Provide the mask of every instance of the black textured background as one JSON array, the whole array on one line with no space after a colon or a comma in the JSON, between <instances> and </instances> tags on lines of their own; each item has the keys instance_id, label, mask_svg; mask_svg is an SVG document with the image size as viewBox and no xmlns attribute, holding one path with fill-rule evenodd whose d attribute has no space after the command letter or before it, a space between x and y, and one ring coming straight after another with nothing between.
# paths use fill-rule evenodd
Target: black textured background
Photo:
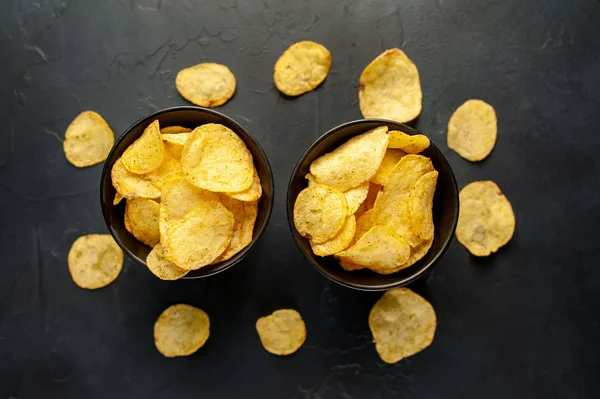
<instances>
[{"instance_id":1,"label":"black textured background","mask_svg":"<svg viewBox=\"0 0 600 399\"><path fill-rule=\"evenodd\" d=\"M385 398L591 398L600 397L600 249L599 162L600 129L600 3L590 0L389 0L239 1L149 0L1 0L0 13L0 398ZM424 95L423 111L416 124L447 154L461 187L476 179L494 179L514 205L518 228L512 241L496 255L481 260L472 257L455 241L430 278L414 287L432 302L439 318L436 339L429 349L394 366L384 365L375 353L366 321L369 309L380 295L354 291L332 284L311 268L292 242L285 216L285 191L291 170L304 149L323 132L345 121L361 118L357 102L358 77L364 66L384 49L401 46L419 67ZM72 242L81 234L105 232L98 192L101 165L78 171L64 159L61 142L66 126L81 110L92 109L102 114L118 135L137 119L157 109L185 103L173 87L177 70L205 60L228 64L238 80L236 97L219 109L253 132L270 157L276 179L276 206L266 234L243 263L218 276L199 281L162 282L129 259L120 278L108 288L89 293L74 286L67 271L66 256ZM445 126L453 110L467 98L481 98L495 106L499 120L498 144L486 161L472 165L445 147ZM319 89L293 100L282 97L273 86L272 64L287 46L301 39L313 39L329 47L334 61L328 78ZM199 352L189 358L165 359L153 348L152 325L162 309L178 301L198 305L211 316L211 338ZM281 306L296 307L307 321L308 341L296 355L281 359L262 350L254 329L255 319Z\"/></svg>"}]
</instances>

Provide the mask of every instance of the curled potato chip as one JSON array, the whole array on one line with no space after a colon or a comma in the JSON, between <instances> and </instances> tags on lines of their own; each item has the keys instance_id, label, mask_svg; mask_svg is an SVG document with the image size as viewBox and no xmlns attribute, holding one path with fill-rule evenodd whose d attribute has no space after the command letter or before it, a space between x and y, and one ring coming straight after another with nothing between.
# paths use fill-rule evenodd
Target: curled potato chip
<instances>
[{"instance_id":1,"label":"curled potato chip","mask_svg":"<svg viewBox=\"0 0 600 399\"><path fill-rule=\"evenodd\" d=\"M309 173L305 175L305 177L308 181L309 186L310 185L312 184L316 184L318 183L315 177L310 173Z\"/></svg>"},{"instance_id":2,"label":"curled potato chip","mask_svg":"<svg viewBox=\"0 0 600 399\"><path fill-rule=\"evenodd\" d=\"M125 228L138 240L147 245L153 247L160 242L159 223L159 214L160 206L157 202L150 199L140 198L126 200L126 205L124 219Z\"/></svg>"},{"instance_id":3,"label":"curled potato chip","mask_svg":"<svg viewBox=\"0 0 600 399\"><path fill-rule=\"evenodd\" d=\"M433 202L438 176L438 171L433 171L425 174L418 180L413 191L410 196L408 203L411 217L411 225L413 234L423 240L429 240L433 238L434 227L432 214Z\"/></svg>"},{"instance_id":4,"label":"curled potato chip","mask_svg":"<svg viewBox=\"0 0 600 399\"><path fill-rule=\"evenodd\" d=\"M255 168L254 172L254 176L252 185L247 189L240 192L236 192L224 193L228 196L241 201L249 202L253 202L259 200L262 195L262 187L260 179L258 173Z\"/></svg>"},{"instance_id":5,"label":"curled potato chip","mask_svg":"<svg viewBox=\"0 0 600 399\"><path fill-rule=\"evenodd\" d=\"M347 271L352 271L361 270L365 269L365 267L361 265L356 264L344 259L340 258L339 259L336 255L336 258L338 262L343 269Z\"/></svg>"},{"instance_id":6,"label":"curled potato chip","mask_svg":"<svg viewBox=\"0 0 600 399\"><path fill-rule=\"evenodd\" d=\"M310 167L310 172L320 184L324 184L342 191L346 191L367 181L373 177L379 168L384 157L388 142L387 126L382 126L352 138L331 152L324 155L313 161Z\"/></svg>"},{"instance_id":7,"label":"curled potato chip","mask_svg":"<svg viewBox=\"0 0 600 399\"><path fill-rule=\"evenodd\" d=\"M421 351L430 345L433 341L437 323L436 314L431 304L419 295L407 288L396 288L386 292L382 297L373 307L369 315L368 322L375 344L376 349L381 359L387 363L392 364Z\"/></svg>"},{"instance_id":8,"label":"curled potato chip","mask_svg":"<svg viewBox=\"0 0 600 399\"><path fill-rule=\"evenodd\" d=\"M369 182L365 182L360 185L343 192L348 204L348 214L354 214L365 200L368 194L369 186Z\"/></svg>"},{"instance_id":9,"label":"curled potato chip","mask_svg":"<svg viewBox=\"0 0 600 399\"><path fill-rule=\"evenodd\" d=\"M168 135L186 133L191 133L192 129L180 126L168 126L160 129L160 133L163 135Z\"/></svg>"},{"instance_id":10,"label":"curled potato chip","mask_svg":"<svg viewBox=\"0 0 600 399\"><path fill-rule=\"evenodd\" d=\"M149 270L156 276L162 280L177 280L186 275L189 271L181 269L177 267L165 258L164 249L159 242L149 253L146 259L146 264Z\"/></svg>"},{"instance_id":11,"label":"curled potato chip","mask_svg":"<svg viewBox=\"0 0 600 399\"><path fill-rule=\"evenodd\" d=\"M456 234L457 240L475 256L487 256L493 253L510 241L514 233L515 227L515 216L511 204L494 182L490 181L477 181L469 184L462 189L459 195L460 203L459 216Z\"/></svg>"},{"instance_id":12,"label":"curled potato chip","mask_svg":"<svg viewBox=\"0 0 600 399\"><path fill-rule=\"evenodd\" d=\"M236 79L232 72L224 65L213 63L202 63L197 65L181 70L176 77L176 88L183 97L194 104L205 107L217 107L227 102L234 94L236 87Z\"/></svg>"},{"instance_id":13,"label":"curled potato chip","mask_svg":"<svg viewBox=\"0 0 600 399\"><path fill-rule=\"evenodd\" d=\"M68 255L68 267L72 278L76 285L85 289L96 289L104 287L113 282L119 275L122 269L123 263L123 252L114 240L112 236L107 234L92 234L79 237L73 244Z\"/></svg>"},{"instance_id":14,"label":"curled potato chip","mask_svg":"<svg viewBox=\"0 0 600 399\"><path fill-rule=\"evenodd\" d=\"M233 131L223 125L210 123L203 125L195 129L185 146L181 159L181 164L184 174L189 181L198 187L216 192L239 192L250 188L254 178L254 168L252 156L245 144Z\"/></svg>"},{"instance_id":15,"label":"curled potato chip","mask_svg":"<svg viewBox=\"0 0 600 399\"><path fill-rule=\"evenodd\" d=\"M385 153L384 157L379 168L376 173L371 179L371 182L379 185L383 184L388 175L389 175L394 167L406 153L400 149L396 149L390 148L388 143L388 148Z\"/></svg>"},{"instance_id":16,"label":"curled potato chip","mask_svg":"<svg viewBox=\"0 0 600 399\"><path fill-rule=\"evenodd\" d=\"M125 168L120 157L115 163L111 171L111 178L113 186L120 195L126 198L159 198L161 193L160 189L144 178L143 176L132 173Z\"/></svg>"},{"instance_id":17,"label":"curled potato chip","mask_svg":"<svg viewBox=\"0 0 600 399\"><path fill-rule=\"evenodd\" d=\"M322 184L313 184L301 191L296 199L294 206L294 223L296 228L301 235L308 238L311 242L318 244L322 243L334 237L342 228L346 220L348 213L348 207L346 199L343 193L338 190Z\"/></svg>"},{"instance_id":18,"label":"curled potato chip","mask_svg":"<svg viewBox=\"0 0 600 399\"><path fill-rule=\"evenodd\" d=\"M169 153L166 151L163 162L159 168L151 172L142 175L143 178L151 182L155 186L161 189L166 182L172 179L183 176L183 174L180 163Z\"/></svg>"},{"instance_id":19,"label":"curled potato chip","mask_svg":"<svg viewBox=\"0 0 600 399\"><path fill-rule=\"evenodd\" d=\"M314 89L322 83L327 76L331 66L331 56L329 51L322 45L311 41L303 41L291 45L281 56L277 61L274 67L274 82L279 91L289 96L297 96L310 91Z\"/></svg>"},{"instance_id":20,"label":"curled potato chip","mask_svg":"<svg viewBox=\"0 0 600 399\"><path fill-rule=\"evenodd\" d=\"M381 189L381 185L372 183L369 183L369 190L366 198L361 205L355 214L357 218L358 218L366 212L374 207L376 199Z\"/></svg>"},{"instance_id":21,"label":"curled potato chip","mask_svg":"<svg viewBox=\"0 0 600 399\"><path fill-rule=\"evenodd\" d=\"M301 316L296 310L290 309L280 309L267 316L259 318L256 323L256 328L262 345L266 351L276 355L288 355L294 353L302 346L305 341L307 332L305 324Z\"/></svg>"},{"instance_id":22,"label":"curled potato chip","mask_svg":"<svg viewBox=\"0 0 600 399\"><path fill-rule=\"evenodd\" d=\"M162 137L167 152L171 154L174 158L178 160L180 159L185 145L187 141L191 135L191 130L186 128L181 128L187 130L190 132L172 133L162 133L164 131L170 128L161 129L161 137Z\"/></svg>"},{"instance_id":23,"label":"curled potato chip","mask_svg":"<svg viewBox=\"0 0 600 399\"><path fill-rule=\"evenodd\" d=\"M125 198L122 195L117 192L113 201L113 205L117 205Z\"/></svg>"},{"instance_id":24,"label":"curled potato chip","mask_svg":"<svg viewBox=\"0 0 600 399\"><path fill-rule=\"evenodd\" d=\"M258 202L247 202L234 199L222 194L220 197L222 203L233 215L234 219L233 234L230 242L228 246L225 250L213 263L219 263L229 259L238 253L252 242L253 235L253 231L258 212Z\"/></svg>"},{"instance_id":25,"label":"curled potato chip","mask_svg":"<svg viewBox=\"0 0 600 399\"><path fill-rule=\"evenodd\" d=\"M430 145L430 140L425 136L420 134L414 135L410 135L400 131L389 131L389 141L388 148L393 148L402 150L406 153L413 154L417 154L427 149Z\"/></svg>"},{"instance_id":26,"label":"curled potato chip","mask_svg":"<svg viewBox=\"0 0 600 399\"><path fill-rule=\"evenodd\" d=\"M84 111L75 118L68 127L65 133L65 139L63 143L63 150L68 161L76 167L87 167L104 161L107 157L114 143L114 134L104 119L98 113L91 111Z\"/></svg>"},{"instance_id":27,"label":"curled potato chip","mask_svg":"<svg viewBox=\"0 0 600 399\"><path fill-rule=\"evenodd\" d=\"M208 315L200 309L186 304L178 304L171 306L161 313L154 326L154 338L156 347L159 352L166 357L188 356L194 353L205 344L210 334L210 321Z\"/></svg>"},{"instance_id":28,"label":"curled potato chip","mask_svg":"<svg viewBox=\"0 0 600 399\"><path fill-rule=\"evenodd\" d=\"M314 254L318 256L328 256L342 251L349 247L355 235L356 227L356 220L354 215L349 215L346 220L341 230L331 239L322 243L318 244L311 242L311 247Z\"/></svg>"},{"instance_id":29,"label":"curled potato chip","mask_svg":"<svg viewBox=\"0 0 600 399\"><path fill-rule=\"evenodd\" d=\"M413 120L420 114L422 106L422 94L418 70L416 66L406 55L402 50L395 48L386 51L380 55L365 68L360 77L359 86L359 100L361 113L366 118L381 118L394 120L401 123Z\"/></svg>"},{"instance_id":30,"label":"curled potato chip","mask_svg":"<svg viewBox=\"0 0 600 399\"><path fill-rule=\"evenodd\" d=\"M357 241L368 231L375 225L374 220L374 209L369 209L358 218L356 222L356 229L354 237L354 243Z\"/></svg>"},{"instance_id":31,"label":"curled potato chip","mask_svg":"<svg viewBox=\"0 0 600 399\"><path fill-rule=\"evenodd\" d=\"M455 151L464 158L470 161L480 161L487 157L491 152L495 145L497 137L497 119L495 111L492 106L481 100L472 99L467 101L458 108L451 117L448 123L448 128L447 141L448 147Z\"/></svg>"},{"instance_id":32,"label":"curled potato chip","mask_svg":"<svg viewBox=\"0 0 600 399\"><path fill-rule=\"evenodd\" d=\"M126 169L133 173L140 174L148 173L160 167L163 162L165 151L160 132L159 123L157 119L146 128L141 136L132 144L126 149L121 158Z\"/></svg>"}]
</instances>

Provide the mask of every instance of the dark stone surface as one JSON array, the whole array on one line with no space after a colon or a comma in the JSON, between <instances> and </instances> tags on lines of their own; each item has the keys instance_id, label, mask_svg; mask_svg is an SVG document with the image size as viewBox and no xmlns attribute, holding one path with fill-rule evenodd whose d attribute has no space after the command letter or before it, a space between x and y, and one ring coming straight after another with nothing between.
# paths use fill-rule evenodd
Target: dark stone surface
<instances>
[{"instance_id":1,"label":"dark stone surface","mask_svg":"<svg viewBox=\"0 0 600 399\"><path fill-rule=\"evenodd\" d=\"M281 1L112 0L4 0L0 8L0 398L373 398L396 397L433 398L599 398L600 311L600 162L597 151L600 146L600 4L593 0L529 0ZM357 87L360 72L382 49L403 47L420 68L425 104L415 127L428 134L449 158L461 187L476 179L496 180L514 206L518 227L512 242L489 259L474 259L455 241L432 275L414 286L434 304L439 324L432 347L394 366L382 364L374 350L366 321L369 309L379 296L335 286L310 267L293 243L285 217L285 189L295 161L317 136L340 123L359 118ZM106 232L100 209L98 190L101 165L78 171L65 161L60 140L69 121L85 108L100 112L118 135L141 116L164 107L186 103L174 89L174 75L181 68L203 61L222 62L230 67L239 82L236 96L219 110L240 122L256 136L271 159L276 183L275 209L267 232L243 263L220 275L200 281L162 282L129 260L116 283L93 293L73 285L66 267L66 253L79 234ZM470 164L445 147L445 128L452 111L467 98L483 98L497 109L500 136L494 152L482 163ZM271 78L273 62L290 43L311 38L329 47L334 60L330 76L319 89L295 99L283 98L274 87ZM153 348L152 325L162 309L178 301L198 305L211 316L212 334L205 347L189 358L165 359ZM303 314L309 331L306 345L288 359L271 356L261 348L254 329L254 320L280 306L294 307Z\"/></svg>"}]
</instances>

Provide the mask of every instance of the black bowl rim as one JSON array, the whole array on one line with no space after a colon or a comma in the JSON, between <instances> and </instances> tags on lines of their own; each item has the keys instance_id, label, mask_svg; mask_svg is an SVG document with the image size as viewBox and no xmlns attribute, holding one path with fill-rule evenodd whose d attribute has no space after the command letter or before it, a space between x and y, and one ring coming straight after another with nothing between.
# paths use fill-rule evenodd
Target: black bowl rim
<instances>
[{"instance_id":1,"label":"black bowl rim","mask_svg":"<svg viewBox=\"0 0 600 399\"><path fill-rule=\"evenodd\" d=\"M341 130L350 126L362 124L368 122L374 122L384 124L390 124L402 126L402 131L411 135L422 134L417 130L407 125L391 120L376 118L365 118L344 123L333 128L328 131L315 140L301 156L295 166L290 177L287 193L287 211L288 225L290 229L296 245L305 258L310 262L313 267L328 279L341 285L350 288L362 291L383 291L398 287L405 286L417 280L427 274L430 270L446 252L453 239L458 220L459 207L458 206L459 202L457 197L457 205L454 210L452 232L444 242L440 250L425 268L405 278L393 283L376 286L351 283L341 281L328 274L321 266L318 262L307 256L300 244L299 240L304 238L299 236L295 230L293 219L293 205L290 197L292 189L292 182L297 175L301 164L320 142ZM441 161L447 166L450 171L451 178L455 191L458 196L458 185L452 169L449 163L444 155L434 143L430 139L430 143L441 155Z\"/></svg>"},{"instance_id":2,"label":"black bowl rim","mask_svg":"<svg viewBox=\"0 0 600 399\"><path fill-rule=\"evenodd\" d=\"M107 161L113 157L116 150L120 143L134 128L150 119L156 118L165 113L188 110L191 111L199 111L212 114L215 116L223 119L245 132L249 138L253 141L266 163L268 174L272 188L272 194L267 205L267 212L264 224L250 244L230 259L224 262L222 267L217 268L211 272L206 274L193 276L185 276L181 278L189 280L204 278L212 276L222 272L232 267L244 259L262 235L268 226L274 205L275 187L272 168L265 152L261 145L251 133L237 122L231 118L217 111L202 107L185 105L187 106L177 106L165 108L150 114L139 119L127 128L124 132L115 142L104 163L100 183L100 202L105 223L110 233L120 247L131 258L137 262L147 267L146 262L137 256L125 245L121 241L114 232L110 222L106 207L102 200L102 194L107 183L110 172Z\"/></svg>"}]
</instances>

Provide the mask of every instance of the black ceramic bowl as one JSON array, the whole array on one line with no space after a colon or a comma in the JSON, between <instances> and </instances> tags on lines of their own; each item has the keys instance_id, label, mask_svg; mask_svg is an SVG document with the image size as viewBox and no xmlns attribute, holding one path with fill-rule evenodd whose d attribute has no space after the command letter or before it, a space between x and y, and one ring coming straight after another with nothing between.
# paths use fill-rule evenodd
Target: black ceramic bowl
<instances>
[{"instance_id":1,"label":"black ceramic bowl","mask_svg":"<svg viewBox=\"0 0 600 399\"><path fill-rule=\"evenodd\" d=\"M333 150L351 138L379 126L386 125L391 130L399 130L411 135L420 134L416 130L396 122L380 119L364 119L343 124L329 131L316 140L303 155L293 171L289 184L287 198L287 212L289 225L296 243L309 262L321 273L331 280L350 288L371 291L387 290L392 288L406 285L425 275L444 253L451 242L457 224L459 204L457 184L450 166L444 156L433 143L422 154L430 158L439 175L433 205L433 215L435 227L434 239L430 250L422 259L413 265L394 274L380 275L369 270L353 271L344 271L333 256L320 257L313 254L309 241L298 233L293 223L293 208L298 194L308 185L305 176L309 171L310 164L318 157Z\"/></svg>"},{"instance_id":2,"label":"black ceramic bowl","mask_svg":"<svg viewBox=\"0 0 600 399\"><path fill-rule=\"evenodd\" d=\"M234 265L244 258L263 232L271 215L274 197L274 191L272 171L265 153L256 140L243 128L236 122L230 118L213 110L192 106L181 106L162 110L147 116L134 123L118 140L111 151L105 163L102 174L100 189L102 211L109 231L122 249L132 258L141 264L146 265L146 258L151 248L140 242L127 231L124 225L125 200L115 206L113 202L116 193L111 180L111 170L115 161L119 159L128 146L134 142L151 122L158 119L161 126L168 126L175 125L193 128L206 123L218 123L226 126L236 133L244 142L253 156L255 166L261 181L263 193L258 206L258 213L251 244L228 260L214 265L207 266L189 273L184 278L190 279L210 276L225 270Z\"/></svg>"}]
</instances>

